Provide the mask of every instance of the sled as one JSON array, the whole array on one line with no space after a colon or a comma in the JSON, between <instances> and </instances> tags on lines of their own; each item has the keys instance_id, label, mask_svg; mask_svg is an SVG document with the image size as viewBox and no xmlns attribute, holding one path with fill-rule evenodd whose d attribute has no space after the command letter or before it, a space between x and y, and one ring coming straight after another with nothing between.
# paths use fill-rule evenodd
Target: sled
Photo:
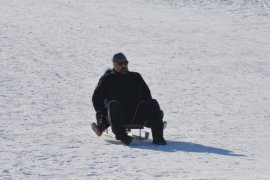
<instances>
[{"instance_id":1,"label":"sled","mask_svg":"<svg viewBox=\"0 0 270 180\"><path fill-rule=\"evenodd\" d=\"M128 134L129 135L136 139L141 140L145 140L149 139L149 135L150 133L144 130L144 127L146 126L139 124L128 124L123 126L125 127L125 128ZM116 137L113 135L115 134L109 133L108 127L103 134L106 136L112 137ZM165 121L163 121L163 129L165 129L167 125L167 122ZM137 133L136 133L132 130L137 130Z\"/></svg>"},{"instance_id":2,"label":"sled","mask_svg":"<svg viewBox=\"0 0 270 180\"><path fill-rule=\"evenodd\" d=\"M139 124L127 124L129 125L124 125L125 128L127 132L127 134L131 136L136 139L141 140L145 140L149 139L149 132L145 131L144 130L144 126ZM103 134L106 136L113 137L115 137L113 133L109 132L109 128L107 128ZM137 131L134 131L135 130Z\"/></svg>"}]
</instances>

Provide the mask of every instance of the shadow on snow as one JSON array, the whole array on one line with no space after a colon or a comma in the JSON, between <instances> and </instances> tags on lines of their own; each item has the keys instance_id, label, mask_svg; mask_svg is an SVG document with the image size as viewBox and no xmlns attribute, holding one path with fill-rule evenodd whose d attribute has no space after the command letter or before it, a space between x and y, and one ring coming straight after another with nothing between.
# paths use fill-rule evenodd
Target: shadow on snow
<instances>
[{"instance_id":1,"label":"shadow on snow","mask_svg":"<svg viewBox=\"0 0 270 180\"><path fill-rule=\"evenodd\" d=\"M135 148L153 150L157 151L172 152L176 152L180 151L185 152L204 153L218 154L219 155L245 157L245 155L237 154L229 150L224 149L215 147L207 146L204 145L187 142L169 141L166 142L169 143L165 146L160 146L152 145L151 142L147 141L146 142L140 143L135 143L130 145L130 148Z\"/></svg>"}]
</instances>

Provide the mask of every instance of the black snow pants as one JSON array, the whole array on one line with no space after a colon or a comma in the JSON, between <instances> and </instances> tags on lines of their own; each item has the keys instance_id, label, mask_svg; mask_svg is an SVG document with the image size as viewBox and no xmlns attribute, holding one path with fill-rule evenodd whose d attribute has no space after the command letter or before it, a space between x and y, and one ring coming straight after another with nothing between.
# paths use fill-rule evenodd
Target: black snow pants
<instances>
[{"instance_id":1,"label":"black snow pants","mask_svg":"<svg viewBox=\"0 0 270 180\"><path fill-rule=\"evenodd\" d=\"M153 99L149 99L138 104L136 109L135 114L129 115L125 109L124 104L121 103L117 101L113 100L108 103L108 117L111 124L112 130L116 137L120 139L125 138L125 136L127 136L126 130L124 127L125 124L140 124L151 128L153 139L158 139L163 138L163 125L162 116L159 104L158 104L157 100ZM127 120L127 118L132 118L131 120Z\"/></svg>"}]
</instances>

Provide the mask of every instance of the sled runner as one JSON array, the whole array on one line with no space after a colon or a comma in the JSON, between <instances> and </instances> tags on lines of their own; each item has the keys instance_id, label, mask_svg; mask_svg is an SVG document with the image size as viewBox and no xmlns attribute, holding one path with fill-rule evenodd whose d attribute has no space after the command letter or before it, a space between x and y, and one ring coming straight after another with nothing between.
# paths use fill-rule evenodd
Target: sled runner
<instances>
[{"instance_id":1,"label":"sled runner","mask_svg":"<svg viewBox=\"0 0 270 180\"><path fill-rule=\"evenodd\" d=\"M144 126L140 124L129 124L124 126L128 134L129 135L136 139L141 140L145 140L149 139L149 135L150 133L144 130ZM93 131L99 136L101 136L103 133L106 137L107 136L115 138L114 134L111 132L109 132L109 128L107 128L104 132L100 132L100 131L97 126L96 123L92 123L92 125L91 126ZM165 120L163 123L163 129L165 129L167 125L167 123ZM135 130L137 130L137 133L135 133Z\"/></svg>"}]
</instances>

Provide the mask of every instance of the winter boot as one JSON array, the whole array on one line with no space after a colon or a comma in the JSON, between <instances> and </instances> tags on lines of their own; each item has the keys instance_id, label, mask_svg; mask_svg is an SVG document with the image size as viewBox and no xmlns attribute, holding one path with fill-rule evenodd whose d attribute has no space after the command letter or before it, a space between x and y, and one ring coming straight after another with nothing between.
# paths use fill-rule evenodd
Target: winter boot
<instances>
[{"instance_id":1,"label":"winter boot","mask_svg":"<svg viewBox=\"0 0 270 180\"><path fill-rule=\"evenodd\" d=\"M125 136L121 138L119 138L122 143L126 145L128 145L133 141L133 137L126 135L128 136Z\"/></svg>"},{"instance_id":2,"label":"winter boot","mask_svg":"<svg viewBox=\"0 0 270 180\"><path fill-rule=\"evenodd\" d=\"M101 136L102 134L107 128L106 126L100 126L95 123L92 123L91 125L92 129L96 134L97 136Z\"/></svg>"},{"instance_id":3,"label":"winter boot","mask_svg":"<svg viewBox=\"0 0 270 180\"><path fill-rule=\"evenodd\" d=\"M167 144L166 140L162 137L163 138L154 138L152 143L156 145L167 145Z\"/></svg>"}]
</instances>

